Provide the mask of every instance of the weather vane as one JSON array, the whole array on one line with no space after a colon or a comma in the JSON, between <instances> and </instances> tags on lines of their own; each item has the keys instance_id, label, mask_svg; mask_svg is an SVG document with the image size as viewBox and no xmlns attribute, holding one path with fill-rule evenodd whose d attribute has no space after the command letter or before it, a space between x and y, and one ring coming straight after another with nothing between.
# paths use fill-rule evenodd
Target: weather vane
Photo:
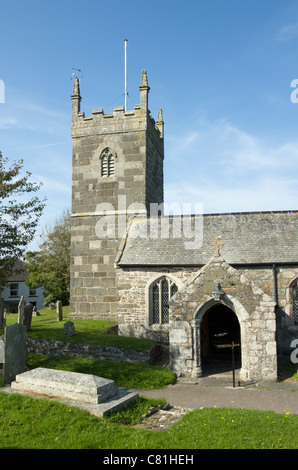
<instances>
[{"instance_id":1,"label":"weather vane","mask_svg":"<svg viewBox=\"0 0 298 470\"><path fill-rule=\"evenodd\" d=\"M81 74L81 69L76 68L72 68L72 70L76 71L71 73L73 74L72 75L71 80L72 80L76 77L80 80L84 77L81 75L82 76L77 76L79 75L75 72L80 72Z\"/></svg>"}]
</instances>

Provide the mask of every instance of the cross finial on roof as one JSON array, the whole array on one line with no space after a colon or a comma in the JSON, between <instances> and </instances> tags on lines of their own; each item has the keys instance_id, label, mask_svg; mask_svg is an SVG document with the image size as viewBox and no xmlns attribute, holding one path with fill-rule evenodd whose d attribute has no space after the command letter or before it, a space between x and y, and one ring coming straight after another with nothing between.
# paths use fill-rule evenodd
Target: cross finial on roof
<instances>
[{"instance_id":1,"label":"cross finial on roof","mask_svg":"<svg viewBox=\"0 0 298 470\"><path fill-rule=\"evenodd\" d=\"M214 255L215 257L219 257L220 255L219 251L219 247L224 245L224 242L219 240L220 237L219 236L215 236L215 240L211 243L213 244L215 248L214 249Z\"/></svg>"}]
</instances>

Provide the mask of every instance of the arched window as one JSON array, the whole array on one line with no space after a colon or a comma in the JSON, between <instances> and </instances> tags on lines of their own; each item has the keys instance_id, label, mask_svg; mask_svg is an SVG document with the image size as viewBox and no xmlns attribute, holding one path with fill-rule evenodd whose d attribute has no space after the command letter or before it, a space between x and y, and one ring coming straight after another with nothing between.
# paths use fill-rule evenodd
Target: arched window
<instances>
[{"instance_id":1,"label":"arched window","mask_svg":"<svg viewBox=\"0 0 298 470\"><path fill-rule=\"evenodd\" d=\"M178 291L178 287L171 279L166 277L162 277L156 281L151 285L150 292L150 323L153 324L165 324L169 322L169 302L172 296Z\"/></svg>"},{"instance_id":2,"label":"arched window","mask_svg":"<svg viewBox=\"0 0 298 470\"><path fill-rule=\"evenodd\" d=\"M292 312L294 325L298 325L298 280L296 280L292 286Z\"/></svg>"},{"instance_id":3,"label":"arched window","mask_svg":"<svg viewBox=\"0 0 298 470\"><path fill-rule=\"evenodd\" d=\"M114 175L114 154L110 148L105 148L102 152L100 157L101 161L101 176L104 177L109 177Z\"/></svg>"}]
</instances>

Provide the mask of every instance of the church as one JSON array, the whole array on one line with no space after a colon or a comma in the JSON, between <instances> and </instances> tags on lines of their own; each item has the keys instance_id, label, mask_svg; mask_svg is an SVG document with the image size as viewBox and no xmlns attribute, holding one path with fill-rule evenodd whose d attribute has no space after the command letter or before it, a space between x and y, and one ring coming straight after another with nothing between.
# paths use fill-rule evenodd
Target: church
<instances>
[{"instance_id":1,"label":"church","mask_svg":"<svg viewBox=\"0 0 298 470\"><path fill-rule=\"evenodd\" d=\"M72 107L71 129L73 144L72 167L71 292L69 319L107 319L117 321L120 335L154 339L168 351L170 367L180 376L197 377L207 374L209 369L230 358L232 349L241 381L260 380L278 380L279 358L286 357L290 363L293 340L298 338L298 211L254 212L182 215L164 216L164 122L161 108L157 109L156 121L148 109L149 88L146 70L142 71L140 87L140 102L131 110L116 106L112 113L105 114L103 109L94 109L89 117L82 112L79 79L75 79L71 97Z\"/></svg>"}]
</instances>

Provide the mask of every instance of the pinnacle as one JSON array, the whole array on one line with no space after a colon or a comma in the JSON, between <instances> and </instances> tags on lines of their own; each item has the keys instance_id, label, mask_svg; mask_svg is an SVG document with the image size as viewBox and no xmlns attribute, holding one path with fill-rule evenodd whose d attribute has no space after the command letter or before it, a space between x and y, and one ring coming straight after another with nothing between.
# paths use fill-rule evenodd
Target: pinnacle
<instances>
[{"instance_id":1,"label":"pinnacle","mask_svg":"<svg viewBox=\"0 0 298 470\"><path fill-rule=\"evenodd\" d=\"M157 118L157 122L163 122L163 117L162 108L160 107L159 106Z\"/></svg>"},{"instance_id":2,"label":"pinnacle","mask_svg":"<svg viewBox=\"0 0 298 470\"><path fill-rule=\"evenodd\" d=\"M73 91L73 95L80 95L79 79L76 76L74 80Z\"/></svg>"},{"instance_id":3,"label":"pinnacle","mask_svg":"<svg viewBox=\"0 0 298 470\"><path fill-rule=\"evenodd\" d=\"M141 86L142 87L148 87L147 73L145 69L142 71Z\"/></svg>"}]
</instances>

